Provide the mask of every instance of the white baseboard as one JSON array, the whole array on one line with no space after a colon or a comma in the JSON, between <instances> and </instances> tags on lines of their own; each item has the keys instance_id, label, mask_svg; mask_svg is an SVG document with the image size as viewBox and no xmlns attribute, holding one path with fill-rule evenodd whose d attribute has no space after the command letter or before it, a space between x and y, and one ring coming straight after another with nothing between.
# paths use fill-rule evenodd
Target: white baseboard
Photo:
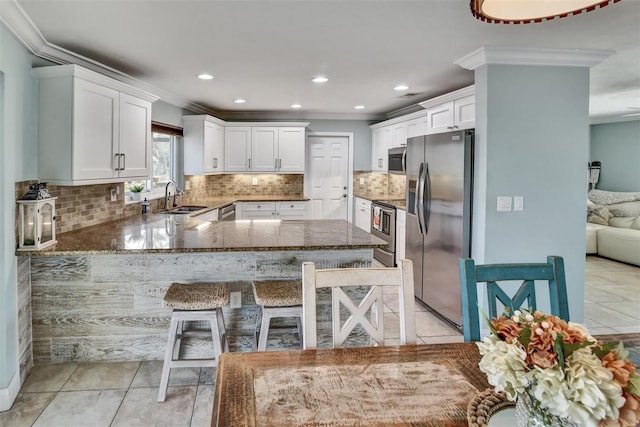
<instances>
[{"instance_id":1,"label":"white baseboard","mask_svg":"<svg viewBox=\"0 0 640 427\"><path fill-rule=\"evenodd\" d=\"M20 388L20 376L19 372L16 372L12 379L7 388L0 388L0 412L4 411L8 411L12 406L19 392Z\"/></svg>"}]
</instances>

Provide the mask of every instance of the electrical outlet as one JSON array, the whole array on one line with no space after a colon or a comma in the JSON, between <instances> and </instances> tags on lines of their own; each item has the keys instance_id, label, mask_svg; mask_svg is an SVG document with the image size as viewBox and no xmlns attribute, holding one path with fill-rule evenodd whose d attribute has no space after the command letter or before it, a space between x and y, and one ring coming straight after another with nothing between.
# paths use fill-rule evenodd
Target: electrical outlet
<instances>
[{"instance_id":1,"label":"electrical outlet","mask_svg":"<svg viewBox=\"0 0 640 427\"><path fill-rule=\"evenodd\" d=\"M111 188L111 193L110 198L111 202L116 202L117 200L117 194L118 196L117 188L113 188L112 190Z\"/></svg>"},{"instance_id":2,"label":"electrical outlet","mask_svg":"<svg viewBox=\"0 0 640 427\"><path fill-rule=\"evenodd\" d=\"M185 182L185 190L190 190L190 182L191 181L187 180Z\"/></svg>"},{"instance_id":3,"label":"electrical outlet","mask_svg":"<svg viewBox=\"0 0 640 427\"><path fill-rule=\"evenodd\" d=\"M252 177L252 185L258 185L258 177L254 177L256 176Z\"/></svg>"},{"instance_id":4,"label":"electrical outlet","mask_svg":"<svg viewBox=\"0 0 640 427\"><path fill-rule=\"evenodd\" d=\"M359 183L360 185L364 185L365 183L365 179L362 177L359 178Z\"/></svg>"},{"instance_id":5,"label":"electrical outlet","mask_svg":"<svg viewBox=\"0 0 640 427\"><path fill-rule=\"evenodd\" d=\"M230 295L230 307L233 308L241 308L242 294L241 292L231 292Z\"/></svg>"}]
</instances>

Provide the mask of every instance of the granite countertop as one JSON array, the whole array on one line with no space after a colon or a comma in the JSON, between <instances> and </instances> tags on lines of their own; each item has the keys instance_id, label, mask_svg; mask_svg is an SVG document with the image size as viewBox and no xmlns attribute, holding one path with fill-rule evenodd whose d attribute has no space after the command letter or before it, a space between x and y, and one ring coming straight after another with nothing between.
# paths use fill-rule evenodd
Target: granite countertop
<instances>
[{"instance_id":1,"label":"granite countertop","mask_svg":"<svg viewBox=\"0 0 640 427\"><path fill-rule=\"evenodd\" d=\"M19 251L16 255L54 256L131 253L179 252L256 251L298 250L327 250L384 247L386 242L362 230L343 220L268 220L206 221L198 220L196 216L152 213L97 225L58 235L56 244L49 248L39 251Z\"/></svg>"},{"instance_id":2,"label":"granite countertop","mask_svg":"<svg viewBox=\"0 0 640 427\"><path fill-rule=\"evenodd\" d=\"M260 195L256 196L248 195L238 195L231 197L222 197L200 198L194 200L190 199L185 199L181 201L180 205L191 205L206 206L210 209L215 209L237 202L268 202L291 201L307 201L311 199L301 196L271 195Z\"/></svg>"}]
</instances>

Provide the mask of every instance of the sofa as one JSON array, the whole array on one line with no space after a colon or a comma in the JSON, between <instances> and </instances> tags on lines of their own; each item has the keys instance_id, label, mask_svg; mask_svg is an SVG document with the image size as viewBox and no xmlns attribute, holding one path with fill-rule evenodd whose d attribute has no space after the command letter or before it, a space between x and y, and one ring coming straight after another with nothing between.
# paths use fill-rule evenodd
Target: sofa
<instances>
[{"instance_id":1,"label":"sofa","mask_svg":"<svg viewBox=\"0 0 640 427\"><path fill-rule=\"evenodd\" d=\"M586 254L594 254L615 260L635 265L640 266L640 192L614 192L594 189L589 191L587 205Z\"/></svg>"}]
</instances>

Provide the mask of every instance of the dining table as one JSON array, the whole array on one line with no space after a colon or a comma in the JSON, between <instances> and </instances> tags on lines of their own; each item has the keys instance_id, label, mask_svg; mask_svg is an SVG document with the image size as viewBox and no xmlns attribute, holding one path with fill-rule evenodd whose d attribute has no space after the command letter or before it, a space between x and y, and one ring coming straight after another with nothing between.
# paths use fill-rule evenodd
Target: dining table
<instances>
[{"instance_id":1,"label":"dining table","mask_svg":"<svg viewBox=\"0 0 640 427\"><path fill-rule=\"evenodd\" d=\"M490 387L485 374L477 367L481 356L474 342L453 343L279 351L225 353L221 355L217 369L211 426L224 426L414 426L455 427L468 425L467 408L474 397L486 392ZM632 350L632 356L637 364L640 345L640 333L596 336L601 341L621 341Z\"/></svg>"}]
</instances>

